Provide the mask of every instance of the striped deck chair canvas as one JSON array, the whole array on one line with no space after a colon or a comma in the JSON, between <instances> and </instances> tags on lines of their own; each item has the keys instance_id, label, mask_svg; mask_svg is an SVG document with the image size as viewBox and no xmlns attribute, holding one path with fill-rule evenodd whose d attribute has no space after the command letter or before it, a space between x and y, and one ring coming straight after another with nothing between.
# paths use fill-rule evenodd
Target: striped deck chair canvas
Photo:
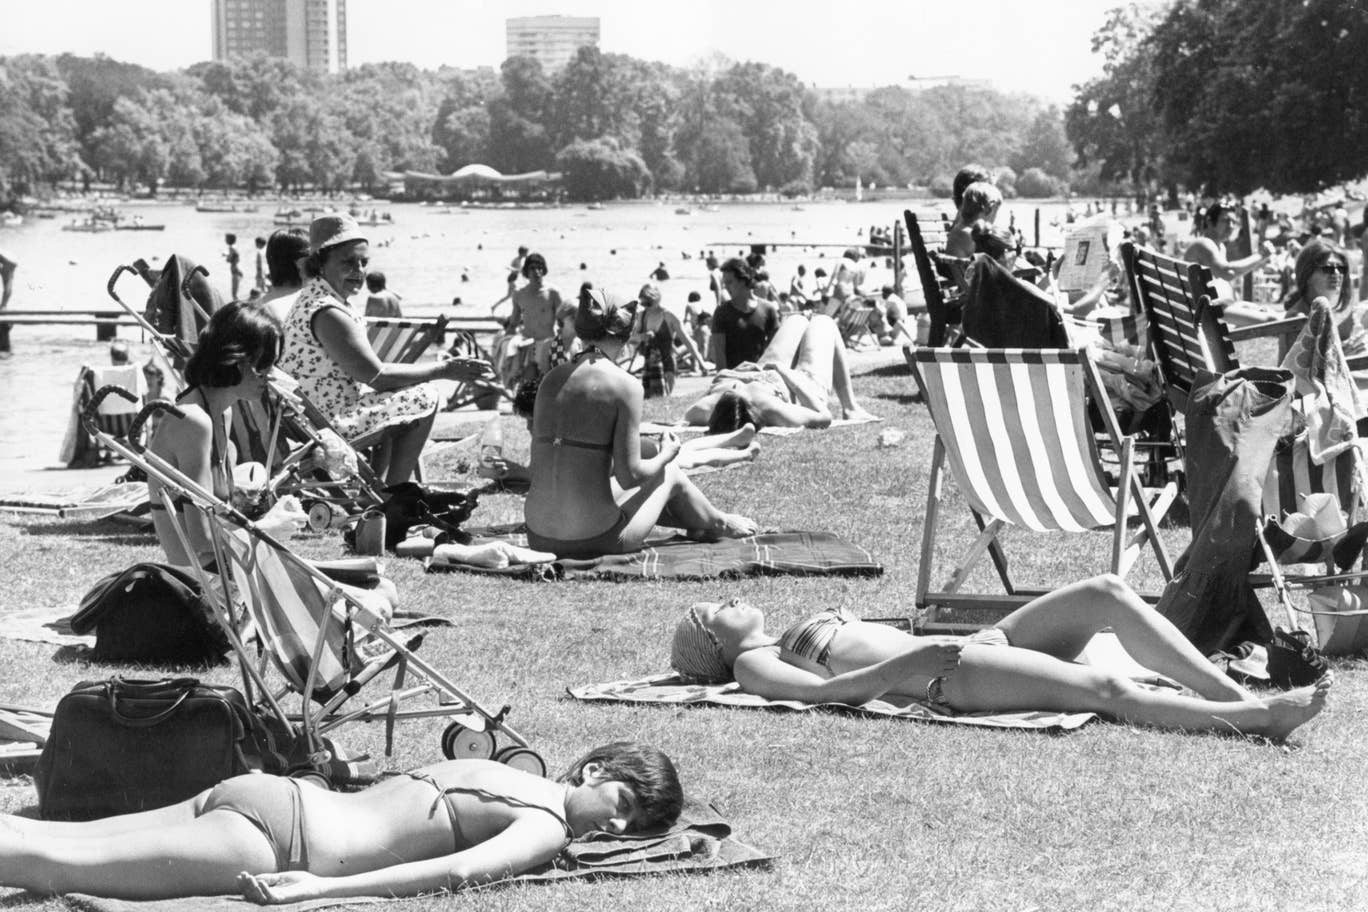
<instances>
[{"instance_id":1,"label":"striped deck chair canvas","mask_svg":"<svg viewBox=\"0 0 1368 912\"><path fill-rule=\"evenodd\" d=\"M911 365L936 429L917 591L917 606L927 612L926 629L948 629L936 619L939 608L1013 608L1046 590L1021 590L1012 585L1000 536L1008 525L1038 532L1110 531L1113 537L1110 571L1124 576L1146 545L1153 550L1166 580L1172 576L1171 563L1156 528L1177 494L1173 482L1156 489L1145 489L1132 468L1133 439L1120 433L1098 372L1083 349L919 349L911 352ZM982 531L938 592L930 589L945 464ZM1120 454L1118 480L1114 487L1106 476L1086 413L1089 399L1097 405L1112 444ZM986 552L992 557L1006 595L967 594L960 591L971 569ZM1129 521L1138 519L1140 528L1132 533Z\"/></svg>"},{"instance_id":2,"label":"striped deck chair canvas","mask_svg":"<svg viewBox=\"0 0 1368 912\"><path fill-rule=\"evenodd\" d=\"M395 363L414 363L434 344L443 343L448 319L445 315L434 319L397 319L373 318L367 320L367 336L380 361Z\"/></svg>"},{"instance_id":3,"label":"striped deck chair canvas","mask_svg":"<svg viewBox=\"0 0 1368 912\"><path fill-rule=\"evenodd\" d=\"M146 396L146 381L138 364L113 366L83 366L79 374L72 405L73 415L63 447L62 459L69 467L97 465L114 457L89 436L77 418L83 412L98 390L106 386L118 386L134 394L138 400L135 404L117 396L109 396L101 401L95 419L98 430L118 440L127 442L127 436Z\"/></svg>"}]
</instances>

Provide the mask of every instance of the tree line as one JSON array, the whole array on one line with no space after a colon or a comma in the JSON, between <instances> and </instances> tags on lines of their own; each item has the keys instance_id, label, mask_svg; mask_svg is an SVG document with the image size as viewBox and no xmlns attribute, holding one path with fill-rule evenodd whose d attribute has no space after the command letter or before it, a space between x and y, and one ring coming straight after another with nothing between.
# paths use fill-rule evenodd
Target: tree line
<instances>
[{"instance_id":1,"label":"tree line","mask_svg":"<svg viewBox=\"0 0 1368 912\"><path fill-rule=\"evenodd\" d=\"M822 187L923 185L947 194L952 174L968 160L996 168L1006 191L1048 196L1091 177L1075 171L1061 111L1032 97L975 87L947 86L918 91L896 86L878 89L857 101L827 101L788 72L763 63L714 59L684 69L584 47L566 67L548 75L533 58L510 57L499 70L423 70L405 63L366 64L335 75L316 74L265 56L199 64L165 74L100 56L20 56L0 58L0 204L72 180L111 182L131 191L169 186L202 190L384 190L386 171L442 172L480 161L508 174L544 169L562 172L564 192L578 199L630 198L652 193L809 193Z\"/></svg>"},{"instance_id":2,"label":"tree line","mask_svg":"<svg viewBox=\"0 0 1368 912\"><path fill-rule=\"evenodd\" d=\"M1346 0L1181 0L1165 5L1133 3L1111 11L1092 44L1104 61L1102 74L1079 87L1065 114L1068 134L1083 166L1096 168L1101 179L1152 189L1204 189L1211 194L1245 194L1262 187L1275 193L1304 193L1368 175L1368 4Z\"/></svg>"}]
</instances>

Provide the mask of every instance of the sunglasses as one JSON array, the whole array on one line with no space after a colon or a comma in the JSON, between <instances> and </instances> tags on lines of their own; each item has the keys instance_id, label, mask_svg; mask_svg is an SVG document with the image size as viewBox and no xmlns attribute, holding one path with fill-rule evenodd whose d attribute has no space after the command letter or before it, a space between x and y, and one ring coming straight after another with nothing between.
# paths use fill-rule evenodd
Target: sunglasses
<instances>
[{"instance_id":1,"label":"sunglasses","mask_svg":"<svg viewBox=\"0 0 1368 912\"><path fill-rule=\"evenodd\" d=\"M1348 270L1345 265L1338 263L1326 263L1317 267L1318 271L1324 274L1331 275L1335 274L1348 275Z\"/></svg>"}]
</instances>

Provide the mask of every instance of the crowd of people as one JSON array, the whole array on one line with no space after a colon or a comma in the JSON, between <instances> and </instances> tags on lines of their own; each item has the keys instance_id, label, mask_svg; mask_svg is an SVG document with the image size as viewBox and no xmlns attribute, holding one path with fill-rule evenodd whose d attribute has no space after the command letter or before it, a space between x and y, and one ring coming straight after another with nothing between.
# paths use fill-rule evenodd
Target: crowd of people
<instances>
[{"instance_id":1,"label":"crowd of people","mask_svg":"<svg viewBox=\"0 0 1368 912\"><path fill-rule=\"evenodd\" d=\"M657 525L701 542L755 535L758 522L713 503L685 472L692 465L754 459L760 427L827 428L837 419L869 419L855 394L841 321L859 307L876 339L917 338L908 324L916 314L891 284L871 290L866 255L889 241L874 231L869 247L847 249L829 272L800 265L781 293L762 255L706 260L708 288L690 289L682 317L663 305L663 262L630 301L585 281L571 299L550 283L547 257L523 247L509 266L504 327L511 373L481 358L445 356L407 365L380 360L366 337L366 316L399 317L401 299L370 264L370 240L350 216L324 214L305 231L286 228L256 240L255 276L243 301L236 237L225 237L234 300L214 312L186 366L179 414L159 421L148 447L169 465L221 498L232 499L235 457L230 431L232 409L261 397L275 371L287 372L353 446L365 449L389 485L412 479L443 399L438 382L511 380L532 438L530 465L516 468L526 479L525 523L529 546L565 559L638 551ZM587 831L621 834L673 823L683 792L671 761L650 747L620 741L587 754L555 783L487 761L453 761L386 779L361 793L335 794L289 779L261 775L231 779L176 806L107 820L69 824L0 817L0 885L145 899L236 892L258 902L366 895L401 895L478 883L546 862ZM1285 737L1324 708L1332 678L1275 696L1258 696L1226 676L1114 575L1060 587L972 636L915 636L829 608L775 635L766 630L763 612L739 600L693 605L678 623L670 646L672 666L689 682L729 682L766 699L857 704L888 697L915 700L940 712L1085 711L1159 728ZM1228 283L1259 269L1284 275L1286 312L1297 312L1319 297L1332 303L1347 348L1361 349L1364 332L1352 294L1345 238L1363 234L1332 219L1326 233L1301 239L1271 232L1277 220L1260 216L1252 254L1228 252L1241 223L1236 208L1212 199L1183 255ZM1079 314L1126 301L1114 264L1089 289L1060 290L1057 260L1037 258L1014 229L996 224L1003 199L987 169L969 165L956 177L942 254L965 261L966 281L988 260L1055 296L1061 310ZM642 434L644 398L672 395L684 367L713 376L706 392L681 410L684 423L707 427L709 436L685 443L674 433ZM214 549L194 510L173 518L151 479L154 527L171 564L211 564ZM1151 687L1073 661L1096 632L1110 628L1139 663L1187 690ZM1137 223L1123 237L1141 245L1163 241L1162 232Z\"/></svg>"}]
</instances>

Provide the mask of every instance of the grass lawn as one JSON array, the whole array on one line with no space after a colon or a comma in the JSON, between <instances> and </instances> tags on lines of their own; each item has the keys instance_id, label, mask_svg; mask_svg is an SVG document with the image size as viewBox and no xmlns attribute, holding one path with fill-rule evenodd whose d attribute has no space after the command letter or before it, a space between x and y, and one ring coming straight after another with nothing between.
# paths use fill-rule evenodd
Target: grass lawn
<instances>
[{"instance_id":1,"label":"grass lawn","mask_svg":"<svg viewBox=\"0 0 1368 912\"><path fill-rule=\"evenodd\" d=\"M925 411L908 398L913 383L904 369L883 368L856 376L857 393L885 423L763 440L763 453L753 466L701 476L698 484L715 500L777 529L829 529L868 547L887 567L883 577L852 580L781 577L710 583L528 583L462 574L424 575L419 561L388 560L407 607L450 616L458 626L430 635L423 651L479 700L514 706L510 719L558 771L590 745L623 737L653 742L676 759L688 791L711 801L734 823L736 835L781 857L773 870L499 889L471 897L417 900L416 907L555 910L794 909L1343 909L1368 907L1368 758L1363 738L1368 682L1361 660L1339 660L1332 706L1285 745L1228 737L1163 733L1098 721L1068 735L1006 732L832 715L575 703L564 697L565 686L665 670L670 633L691 601L738 593L766 609L776 630L821 606L842 604L867 617L911 614L933 433ZM152 538L112 523L80 525L8 514L0 524L0 610L75 604L97 577L159 553ZM6 671L0 702L50 706L78 681L131 671L54 659L53 646L0 640L0 664ZM1022 584L1067 582L1106 568L1106 535L1058 537L1015 535L1008 542ZM440 722L420 720L399 728L394 763L400 769L440 759ZM967 514L952 493L937 555L941 568L973 538ZM509 494L484 497L472 523L520 520L521 500ZM0 811L35 810L30 780L0 780ZM355 725L340 734L347 747L380 752L382 727ZM315 558L340 555L337 533L299 539L299 551ZM1131 577L1139 588L1157 589L1161 582L1152 559L1145 558ZM506 449L526 453L527 435L507 417ZM879 449L875 440L885 427L906 432L902 445ZM1186 527L1164 529L1173 557L1187 544ZM60 906L11 893L0 899L6 907ZM233 684L236 670L226 665L201 676ZM676 403L649 402L648 417L664 418ZM983 569L970 580L986 588L996 581ZM459 469L460 450L448 454L447 468Z\"/></svg>"}]
</instances>

